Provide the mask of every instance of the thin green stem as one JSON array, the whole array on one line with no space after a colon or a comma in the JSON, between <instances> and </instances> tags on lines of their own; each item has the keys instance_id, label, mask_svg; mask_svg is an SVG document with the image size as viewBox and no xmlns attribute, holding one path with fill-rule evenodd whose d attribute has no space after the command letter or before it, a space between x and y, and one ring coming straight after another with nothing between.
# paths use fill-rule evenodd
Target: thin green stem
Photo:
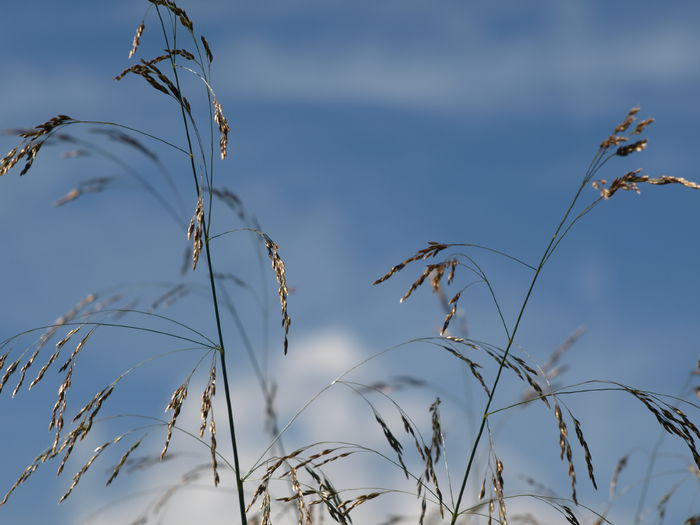
<instances>
[{"instance_id":1,"label":"thin green stem","mask_svg":"<svg viewBox=\"0 0 700 525\"><path fill-rule=\"evenodd\" d=\"M220 359L227 407L230 435L232 444L236 482L238 497L241 525L247 525L242 479L240 473L239 457L235 429L232 399L228 378L225 355L225 348L212 261L212 256L208 237L205 233L204 245L215 316L219 346ZM180 99L180 108L187 141L192 172L197 195L201 196L201 190L199 186L188 122L183 101ZM171 55L170 60L177 89L182 99L178 71L174 56ZM160 20L166 44L170 48L169 40L159 7L155 6ZM208 232L207 221L203 216L202 225L204 232ZM173 39L176 40L176 25L173 29Z\"/></svg>"},{"instance_id":2,"label":"thin green stem","mask_svg":"<svg viewBox=\"0 0 700 525\"><path fill-rule=\"evenodd\" d=\"M595 157L583 180L568 207L548 244L540 260L521 306L512 331L500 362L496 377L490 390L478 432L470 453L455 507L452 513L450 525L454 525L460 513L459 509L466 487L467 483L486 424L490 408L506 362L513 344L527 306L541 271L551 252L579 197L589 178L595 172L596 160L600 157L601 151Z\"/></svg>"}]
</instances>

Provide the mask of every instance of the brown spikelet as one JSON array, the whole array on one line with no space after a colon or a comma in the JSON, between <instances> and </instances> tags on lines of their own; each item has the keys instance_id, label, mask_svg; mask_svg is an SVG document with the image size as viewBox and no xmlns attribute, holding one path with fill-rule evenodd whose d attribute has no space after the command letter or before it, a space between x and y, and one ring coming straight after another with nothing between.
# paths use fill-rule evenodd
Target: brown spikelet
<instances>
[{"instance_id":1,"label":"brown spikelet","mask_svg":"<svg viewBox=\"0 0 700 525\"><path fill-rule=\"evenodd\" d=\"M187 395L187 385L186 383L179 386L174 392L171 397L171 399L166 408L165 411L172 410L173 414L167 426L167 433L165 443L160 456L161 461L164 458L169 446L172 435L172 431L175 424L183 403Z\"/></svg>"},{"instance_id":2,"label":"brown spikelet","mask_svg":"<svg viewBox=\"0 0 700 525\"><path fill-rule=\"evenodd\" d=\"M143 20L138 26L132 43L132 47L127 58L131 59L134 55L137 50L140 43L141 37L145 28L145 24Z\"/></svg>"},{"instance_id":3,"label":"brown spikelet","mask_svg":"<svg viewBox=\"0 0 700 525\"><path fill-rule=\"evenodd\" d=\"M616 155L621 156L627 156L633 153L643 151L647 146L648 141L645 139L639 141L623 146L618 147L616 151Z\"/></svg>"},{"instance_id":4,"label":"brown spikelet","mask_svg":"<svg viewBox=\"0 0 700 525\"><path fill-rule=\"evenodd\" d=\"M457 304L461 295L461 292L459 292L449 301L448 305L451 305L451 309L446 316L440 334L442 336L444 335L448 327L450 322L456 313L457 311Z\"/></svg>"},{"instance_id":5,"label":"brown spikelet","mask_svg":"<svg viewBox=\"0 0 700 525\"><path fill-rule=\"evenodd\" d=\"M20 361L20 357L18 359L9 364L6 369L0 381L0 393L1 393L5 385L9 379L14 373L16 371Z\"/></svg>"},{"instance_id":6,"label":"brown spikelet","mask_svg":"<svg viewBox=\"0 0 700 525\"><path fill-rule=\"evenodd\" d=\"M496 457L496 472L492 479L492 481L496 495L499 507L499 517L501 525L507 525L507 518L505 500L503 489L504 485L502 474L503 470L503 463Z\"/></svg>"},{"instance_id":7,"label":"brown spikelet","mask_svg":"<svg viewBox=\"0 0 700 525\"><path fill-rule=\"evenodd\" d=\"M588 445L585 439L581 428L580 423L577 419L572 416L578 441L583 449L588 470L588 474L594 488L597 490L597 484L595 479L592 458Z\"/></svg>"},{"instance_id":8,"label":"brown spikelet","mask_svg":"<svg viewBox=\"0 0 700 525\"><path fill-rule=\"evenodd\" d=\"M12 149L0 162L0 176L4 175L17 165L20 160L26 160L26 163L19 175L23 175L27 173L31 167L39 151L49 137L47 136L60 127L75 120L66 115L59 115L31 129L19 130L18 135L24 139L19 146Z\"/></svg>"},{"instance_id":9,"label":"brown spikelet","mask_svg":"<svg viewBox=\"0 0 700 525\"><path fill-rule=\"evenodd\" d=\"M477 369L482 367L477 363L467 358L455 349L450 347L446 345L442 345L442 347L456 357L463 361L468 365L473 376L477 379L488 396L490 395L490 391L486 384L482 375Z\"/></svg>"},{"instance_id":10,"label":"brown spikelet","mask_svg":"<svg viewBox=\"0 0 700 525\"><path fill-rule=\"evenodd\" d=\"M565 505L560 505L561 508L564 512L564 514L568 522L572 525L581 525L579 520L576 517L571 508Z\"/></svg>"},{"instance_id":11,"label":"brown spikelet","mask_svg":"<svg viewBox=\"0 0 700 525\"><path fill-rule=\"evenodd\" d=\"M282 324L284 331L284 341L283 346L285 355L287 354L288 346L288 334L291 323L291 318L288 313L287 304L287 299L289 291L287 286L286 275L286 268L284 262L279 255L279 246L267 235L263 233L263 236L268 255L279 286L278 292L282 313Z\"/></svg>"},{"instance_id":12,"label":"brown spikelet","mask_svg":"<svg viewBox=\"0 0 700 525\"><path fill-rule=\"evenodd\" d=\"M639 112L641 108L637 107L633 107L628 113L624 121L617 125L614 131L616 133L622 133L628 129L635 119L635 115Z\"/></svg>"},{"instance_id":13,"label":"brown spikelet","mask_svg":"<svg viewBox=\"0 0 700 525\"><path fill-rule=\"evenodd\" d=\"M141 444L142 440L138 440L123 454L118 463L113 470L109 478L106 483L106 487L110 485L118 475L121 469L127 460L130 454Z\"/></svg>"},{"instance_id":14,"label":"brown spikelet","mask_svg":"<svg viewBox=\"0 0 700 525\"><path fill-rule=\"evenodd\" d=\"M147 0L151 3L155 5L161 5L165 7L175 15L179 18L181 24L190 31L193 31L193 24L184 10L178 7L174 1L170 0Z\"/></svg>"},{"instance_id":15,"label":"brown spikelet","mask_svg":"<svg viewBox=\"0 0 700 525\"><path fill-rule=\"evenodd\" d=\"M613 194L619 190L634 191L639 194L640 192L637 183L646 183L654 185L679 184L692 189L700 189L700 184L685 179L680 177L666 176L666 175L656 178L652 178L646 175L639 175L642 169L637 169L627 173L621 177L614 179L609 188L601 189L600 194L605 199L609 199ZM603 185L605 181L596 181Z\"/></svg>"},{"instance_id":16,"label":"brown spikelet","mask_svg":"<svg viewBox=\"0 0 700 525\"><path fill-rule=\"evenodd\" d=\"M166 55L169 57L180 56L186 59L186 60L190 60L195 61L195 56L191 53L184 49L165 49Z\"/></svg>"},{"instance_id":17,"label":"brown spikelet","mask_svg":"<svg viewBox=\"0 0 700 525\"><path fill-rule=\"evenodd\" d=\"M208 42L205 37L201 34L200 39L204 47L207 57L208 60L211 64L213 61L213 55L210 47Z\"/></svg>"},{"instance_id":18,"label":"brown spikelet","mask_svg":"<svg viewBox=\"0 0 700 525\"><path fill-rule=\"evenodd\" d=\"M57 475L61 474L67 461L71 454L78 439L82 437L86 434L86 428L84 422L82 422L68 434L59 448L54 453L52 450L52 457L64 451L66 451L61 461L57 470Z\"/></svg>"},{"instance_id":19,"label":"brown spikelet","mask_svg":"<svg viewBox=\"0 0 700 525\"><path fill-rule=\"evenodd\" d=\"M20 377L11 395L12 399L16 396L23 383L26 376L27 371L32 365L41 350L37 348L25 363L20 370Z\"/></svg>"},{"instance_id":20,"label":"brown spikelet","mask_svg":"<svg viewBox=\"0 0 700 525\"><path fill-rule=\"evenodd\" d=\"M11 494L35 472L39 465L45 462L50 456L52 450L48 449L36 457L29 466L27 466L20 476L4 496L0 503L0 507L6 504Z\"/></svg>"},{"instance_id":21,"label":"brown spikelet","mask_svg":"<svg viewBox=\"0 0 700 525\"><path fill-rule=\"evenodd\" d=\"M420 250L413 256L394 266L383 276L372 283L374 285L382 283L409 264L417 260L424 260L435 256L442 251L448 248L449 245L430 241L428 247Z\"/></svg>"},{"instance_id":22,"label":"brown spikelet","mask_svg":"<svg viewBox=\"0 0 700 525\"><path fill-rule=\"evenodd\" d=\"M30 130L26 130L18 135L21 137L26 138L37 138L49 134L50 132L67 123L74 120L74 119L66 115L59 115L54 117Z\"/></svg>"},{"instance_id":23,"label":"brown spikelet","mask_svg":"<svg viewBox=\"0 0 700 525\"><path fill-rule=\"evenodd\" d=\"M653 118L649 118L639 122L636 126L632 134L637 135L642 133L645 129L648 126L656 120Z\"/></svg>"},{"instance_id":24,"label":"brown spikelet","mask_svg":"<svg viewBox=\"0 0 700 525\"><path fill-rule=\"evenodd\" d=\"M270 515L271 517L271 510L270 497L269 490L266 484L261 505L261 525L271 525Z\"/></svg>"},{"instance_id":25,"label":"brown spikelet","mask_svg":"<svg viewBox=\"0 0 700 525\"><path fill-rule=\"evenodd\" d=\"M203 245L202 237L203 233L204 211L203 200L200 194L198 198L196 209L188 227L187 234L188 240L192 239L193 243L192 256L192 269L195 271Z\"/></svg>"},{"instance_id":26,"label":"brown spikelet","mask_svg":"<svg viewBox=\"0 0 700 525\"><path fill-rule=\"evenodd\" d=\"M72 483L65 494L59 499L59 503L63 501L68 498L82 477L107 446L111 444L116 443L121 440L123 436L120 436L114 440L109 441L100 446L96 448L92 457L88 461L73 477Z\"/></svg>"},{"instance_id":27,"label":"brown spikelet","mask_svg":"<svg viewBox=\"0 0 700 525\"><path fill-rule=\"evenodd\" d=\"M560 459L563 459L566 454L568 465L568 474L571 480L572 495L572 499L576 504L577 502L576 486L575 488L576 478L575 471L572 459L572 451L568 437L568 430L562 414L561 409L557 402L554 409L555 417L559 426L559 431Z\"/></svg>"},{"instance_id":28,"label":"brown spikelet","mask_svg":"<svg viewBox=\"0 0 700 525\"><path fill-rule=\"evenodd\" d=\"M423 525L426 513L427 508L427 504L426 497L424 496L421 502L421 513L419 517L419 525Z\"/></svg>"},{"instance_id":29,"label":"brown spikelet","mask_svg":"<svg viewBox=\"0 0 700 525\"><path fill-rule=\"evenodd\" d=\"M84 336L76 346L71 354L64 364L60 367L59 372L65 371L68 367L74 363L76 358L85 345L88 340L96 330L98 327L94 327Z\"/></svg>"},{"instance_id":30,"label":"brown spikelet","mask_svg":"<svg viewBox=\"0 0 700 525\"><path fill-rule=\"evenodd\" d=\"M221 160L225 159L227 155L228 135L230 128L226 118L223 113L223 108L215 96L213 99L213 103L215 110L215 121L217 124L220 134L220 150Z\"/></svg>"},{"instance_id":31,"label":"brown spikelet","mask_svg":"<svg viewBox=\"0 0 700 525\"><path fill-rule=\"evenodd\" d=\"M626 137L617 134L627 131L635 119L636 114L640 111L640 107L632 107L629 111L624 120L614 128L613 133L608 138L601 142L600 147L602 149L607 149L613 146L617 146L619 144L628 140Z\"/></svg>"},{"instance_id":32,"label":"brown spikelet","mask_svg":"<svg viewBox=\"0 0 700 525\"><path fill-rule=\"evenodd\" d=\"M218 486L220 482L220 478L218 472L217 454L216 449L217 451L216 429L215 422L212 412L212 418L210 424L210 447L212 462L213 477L214 481L214 486Z\"/></svg>"},{"instance_id":33,"label":"brown spikelet","mask_svg":"<svg viewBox=\"0 0 700 525\"><path fill-rule=\"evenodd\" d=\"M209 414L212 409L212 400L216 391L216 366L214 361L211 368L208 382L202 395L202 402L200 411L201 417L201 423L199 433L200 437L203 437Z\"/></svg>"},{"instance_id":34,"label":"brown spikelet","mask_svg":"<svg viewBox=\"0 0 700 525\"><path fill-rule=\"evenodd\" d=\"M374 492L362 495L352 500L348 500L340 504L339 507L344 510L346 515L350 513L353 509L367 501L371 500L383 494L382 492Z\"/></svg>"},{"instance_id":35,"label":"brown spikelet","mask_svg":"<svg viewBox=\"0 0 700 525\"><path fill-rule=\"evenodd\" d=\"M71 383L73 368L71 367L66 374L64 380L61 384L58 389L57 401L54 405L52 412L52 417L49 426L49 430L56 429L55 438L51 449L54 454L56 452L61 433L64 423L64 416L67 405L66 402L66 394L71 385Z\"/></svg>"},{"instance_id":36,"label":"brown spikelet","mask_svg":"<svg viewBox=\"0 0 700 525\"><path fill-rule=\"evenodd\" d=\"M403 460L403 448L401 444L391 431L379 414L376 411L374 414L376 420L380 426L386 439L390 446L396 453L400 464L407 479L409 478L409 474Z\"/></svg>"}]
</instances>

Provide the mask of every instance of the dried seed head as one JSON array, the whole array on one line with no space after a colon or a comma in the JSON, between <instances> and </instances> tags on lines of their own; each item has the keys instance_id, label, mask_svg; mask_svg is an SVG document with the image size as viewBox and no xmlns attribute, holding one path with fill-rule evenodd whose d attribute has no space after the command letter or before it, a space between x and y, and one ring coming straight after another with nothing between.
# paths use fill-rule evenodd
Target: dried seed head
<instances>
[{"instance_id":1,"label":"dried seed head","mask_svg":"<svg viewBox=\"0 0 700 525\"><path fill-rule=\"evenodd\" d=\"M655 119L653 118L649 118L639 122L636 126L632 134L636 135L640 134L644 131L646 127L655 121Z\"/></svg>"},{"instance_id":2,"label":"dried seed head","mask_svg":"<svg viewBox=\"0 0 700 525\"><path fill-rule=\"evenodd\" d=\"M187 234L188 240L193 239L192 261L193 261L192 269L195 271L203 245L202 237L203 233L204 213L203 198L202 200L201 194L198 198L196 209L188 227Z\"/></svg>"},{"instance_id":3,"label":"dried seed head","mask_svg":"<svg viewBox=\"0 0 700 525\"><path fill-rule=\"evenodd\" d=\"M145 23L142 21L138 27L135 34L134 39L133 37L132 47L127 58L131 59L135 53L140 43L141 37L145 28Z\"/></svg>"},{"instance_id":4,"label":"dried seed head","mask_svg":"<svg viewBox=\"0 0 700 525\"><path fill-rule=\"evenodd\" d=\"M221 136L220 139L220 150L221 160L225 159L227 155L228 135L230 128L226 118L223 113L223 108L215 96L213 99L213 103L215 110L215 122L216 122Z\"/></svg>"},{"instance_id":5,"label":"dried seed head","mask_svg":"<svg viewBox=\"0 0 700 525\"><path fill-rule=\"evenodd\" d=\"M213 61L213 55L210 47L208 42L202 34L200 38L205 50L208 59L211 64Z\"/></svg>"},{"instance_id":6,"label":"dried seed head","mask_svg":"<svg viewBox=\"0 0 700 525\"><path fill-rule=\"evenodd\" d=\"M212 419L210 423L210 432L211 438L210 447L212 462L212 466L214 481L214 486L218 486L220 479L217 468L218 466L216 452L217 444L216 435L216 431L215 422L212 414Z\"/></svg>"},{"instance_id":7,"label":"dried seed head","mask_svg":"<svg viewBox=\"0 0 700 525\"><path fill-rule=\"evenodd\" d=\"M264 234L263 235L269 258L271 261L272 267L279 285L278 292L282 313L282 324L284 331L284 354L287 355L288 345L288 334L291 323L291 318L288 314L287 305L287 299L289 292L286 279L286 268L284 262L278 254L279 247L268 235Z\"/></svg>"},{"instance_id":8,"label":"dried seed head","mask_svg":"<svg viewBox=\"0 0 700 525\"><path fill-rule=\"evenodd\" d=\"M435 256L442 251L448 248L450 245L430 241L428 247L420 250L413 256L391 268L389 272L372 283L374 285L382 283L401 270L408 264L417 260L424 260Z\"/></svg>"},{"instance_id":9,"label":"dried seed head","mask_svg":"<svg viewBox=\"0 0 700 525\"><path fill-rule=\"evenodd\" d=\"M462 292L460 291L449 301L448 305L452 305L451 308L445 318L442 328L439 335L444 336L445 332L446 332L450 322L456 313L457 311L457 304Z\"/></svg>"},{"instance_id":10,"label":"dried seed head","mask_svg":"<svg viewBox=\"0 0 700 525\"><path fill-rule=\"evenodd\" d=\"M171 399L166 408L165 411L172 410L173 414L167 426L167 433L164 447L160 455L161 460L164 458L169 446L172 435L172 431L175 424L183 403L187 395L187 385L186 383L179 386L174 392L171 397Z\"/></svg>"},{"instance_id":11,"label":"dried seed head","mask_svg":"<svg viewBox=\"0 0 700 525\"><path fill-rule=\"evenodd\" d=\"M118 475L121 469L127 460L130 454L140 445L142 440L138 440L123 454L118 463L113 470L113 471L106 483L107 487L111 484Z\"/></svg>"},{"instance_id":12,"label":"dried seed head","mask_svg":"<svg viewBox=\"0 0 700 525\"><path fill-rule=\"evenodd\" d=\"M645 139L638 141L631 144L619 147L616 151L616 155L621 156L627 156L635 152L639 152L645 149L647 145L648 141Z\"/></svg>"},{"instance_id":13,"label":"dried seed head","mask_svg":"<svg viewBox=\"0 0 700 525\"><path fill-rule=\"evenodd\" d=\"M666 176L666 175L656 178L652 178L646 175L637 175L641 172L641 168L627 173L621 177L614 179L609 188L600 190L601 195L604 199L608 199L618 190L634 191L639 194L640 190L636 183L646 183L654 185L679 184L692 189L700 189L700 184L687 180L681 177Z\"/></svg>"},{"instance_id":14,"label":"dried seed head","mask_svg":"<svg viewBox=\"0 0 700 525\"><path fill-rule=\"evenodd\" d=\"M201 417L201 424L199 432L200 437L203 437L209 414L212 409L212 400L215 394L216 388L216 368L214 363L211 368L208 383L202 395L202 402L200 411Z\"/></svg>"},{"instance_id":15,"label":"dried seed head","mask_svg":"<svg viewBox=\"0 0 700 525\"><path fill-rule=\"evenodd\" d=\"M59 503L65 500L72 492L82 477L106 447L113 443L118 442L122 436L112 441L109 441L100 446L96 448L93 455L83 467L73 476L73 480L69 488L65 494L59 499Z\"/></svg>"}]
</instances>

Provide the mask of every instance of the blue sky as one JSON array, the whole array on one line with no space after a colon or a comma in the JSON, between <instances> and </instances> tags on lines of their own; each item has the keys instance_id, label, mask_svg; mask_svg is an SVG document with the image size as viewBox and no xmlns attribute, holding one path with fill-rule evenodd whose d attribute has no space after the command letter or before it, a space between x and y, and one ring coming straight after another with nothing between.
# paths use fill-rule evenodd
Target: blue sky
<instances>
[{"instance_id":1,"label":"blue sky","mask_svg":"<svg viewBox=\"0 0 700 525\"><path fill-rule=\"evenodd\" d=\"M229 159L217 165L217 182L235 191L281 248L293 292L288 299L293 322L288 356L282 360L273 276L266 260L262 269L272 316L268 333L270 373L280 379L281 409L289 418L311 394L363 357L411 338L435 335L444 314L426 287L402 305L397 302L420 270L409 268L378 288L369 283L430 241L475 243L492 246L535 264L599 144L632 106L641 106L640 118L654 117L647 151L610 162L599 175L609 180L633 169L697 180L697 132L700 67L698 60L700 5L687 1L659 3L557 2L358 2L316 1L249 3L214 1L181 3L214 49L213 84L232 127ZM542 364L553 349L580 325L588 330L567 356L565 383L609 378L655 391L678 395L698 357L700 192L674 186L641 186L641 195L621 191L586 217L560 247L538 283L516 343L517 354ZM55 319L88 293L122 283L136 283L127 292L148 304L163 282L178 282L185 228L194 207L190 177L181 159L164 149L157 150L187 201L181 224L176 224L119 169L95 158L62 159L59 146L44 149L31 172L21 179L14 171L2 177L3 293L2 337ZM29 127L60 113L82 119L120 122L183 143L175 106L136 78L112 79L125 66L133 33L146 8L146 2L97 3L80 0L67 5L44 1L4 6L6 24L0 36L4 67L0 128ZM634 488L613 507L614 523L629 523L639 497L638 484L658 432L650 415L619 393L591 395L567 402L585 427L599 471L600 493L587 490L583 459L578 455L579 491L595 509L604 509L610 472L618 458L633 450L625 482ZM0 512L0 521L11 523L76 523L116 496L158 485L182 472L181 464L130 477L103 491L103 479L111 458L58 509L54 504L71 479L39 470ZM523 488L519 474L536 477L567 495L566 467L558 461L557 429L551 413L533 406L505 418L495 440L511 489ZM452 469L458 473L464 460L464 436L474 436L458 404L450 405L448 396L463 396L465 386L452 361L414 344L359 370L355 380L372 382L403 374L418 375L440 386ZM0 466L7 486L52 438L45 430L59 380L52 375L43 386L10 400L6 390L0 399L5 450ZM290 430L290 444L314 439L361 440L386 448L366 408L350 394L334 390L325 405ZM87 399L130 363L169 348L160 341L111 332L97 341L74 388ZM160 412L192 362L178 357L134 377L106 414ZM232 350L234 388L245 427L254 429L244 443L246 460L254 459L262 441L257 392L244 354ZM478 251L511 324L528 285L528 271ZM474 338L503 345L503 336L486 291L475 286L459 302ZM218 250L222 268L257 283L262 279L248 237L229 236ZM51 204L83 179L98 176L116 177L113 187L58 208ZM209 302L197 299L177 305L168 313L213 334ZM696 511L697 481L688 478L666 518L677 523ZM396 393L429 429L427 407L437 394L428 388ZM666 441L661 471L682 472L690 460L683 446ZM345 477L360 485L363 473L387 483L399 482L372 463L359 461ZM155 17L148 17L141 51L146 58L163 52ZM262 349L264 341L251 297L232 290ZM203 489L187 508L211 507L211 519L220 518L223 498ZM683 474L664 475L647 503L651 507ZM498 406L518 398L521 386L510 377ZM114 146L122 157L147 171L137 154ZM482 411L483 401L472 383L468 406ZM144 453L158 451L162 436L153 434ZM391 500L398 509L417 504L410 498ZM12 149L14 137L1 136L2 148ZM221 209L221 225L238 224ZM205 283L201 266L191 282ZM100 430L107 440L113 431L106 423ZM121 524L118 512L102 519ZM98 141L86 126L81 137ZM197 419L196 400L186 413ZM135 510L148 501L129 500ZM223 438L223 408L217 409ZM597 195L589 187L584 203ZM238 342L230 324L226 335Z\"/></svg>"}]
</instances>

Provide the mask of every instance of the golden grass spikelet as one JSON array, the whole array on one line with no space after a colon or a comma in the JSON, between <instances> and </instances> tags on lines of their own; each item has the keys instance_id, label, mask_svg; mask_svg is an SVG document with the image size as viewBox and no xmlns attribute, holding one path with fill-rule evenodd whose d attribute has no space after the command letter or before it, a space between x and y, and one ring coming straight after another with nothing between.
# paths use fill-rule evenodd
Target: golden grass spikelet
<instances>
[{"instance_id":1,"label":"golden grass spikelet","mask_svg":"<svg viewBox=\"0 0 700 525\"><path fill-rule=\"evenodd\" d=\"M26 159L26 163L19 175L23 175L27 173L31 167L39 151L54 130L75 120L66 115L59 115L31 129L18 130L18 135L24 139L19 146L12 149L0 162L0 176L8 173L21 159Z\"/></svg>"},{"instance_id":2,"label":"golden grass spikelet","mask_svg":"<svg viewBox=\"0 0 700 525\"><path fill-rule=\"evenodd\" d=\"M68 498L83 476L94 462L105 449L107 447L111 444L119 442L123 436L119 436L119 437L107 442L100 446L96 448L92 457L88 461L73 477L72 483L65 494L59 499L59 503L63 501Z\"/></svg>"},{"instance_id":3,"label":"golden grass spikelet","mask_svg":"<svg viewBox=\"0 0 700 525\"><path fill-rule=\"evenodd\" d=\"M20 370L20 377L11 395L13 399L19 391L23 383L26 376L27 371L31 366L40 352L40 349L36 349L30 357L25 363Z\"/></svg>"},{"instance_id":4,"label":"golden grass spikelet","mask_svg":"<svg viewBox=\"0 0 700 525\"><path fill-rule=\"evenodd\" d=\"M358 497L353 500L348 500L340 504L339 508L343 509L346 515L350 513L353 509L367 501L371 500L383 494L383 492L373 492L371 493L365 494Z\"/></svg>"},{"instance_id":5,"label":"golden grass spikelet","mask_svg":"<svg viewBox=\"0 0 700 525\"><path fill-rule=\"evenodd\" d=\"M442 251L448 248L449 245L430 241L428 247L420 250L413 256L394 266L386 274L375 281L371 284L376 285L385 281L401 270L407 265L417 260L424 260L435 256Z\"/></svg>"},{"instance_id":6,"label":"golden grass spikelet","mask_svg":"<svg viewBox=\"0 0 700 525\"><path fill-rule=\"evenodd\" d=\"M499 507L499 519L501 525L507 525L507 517L504 493L503 490L503 480L502 476L503 466L502 462L497 457L497 467L496 474L492 477L492 481Z\"/></svg>"},{"instance_id":7,"label":"golden grass spikelet","mask_svg":"<svg viewBox=\"0 0 700 525\"><path fill-rule=\"evenodd\" d=\"M226 118L223 113L223 109L220 103L215 96L213 99L213 105L215 109L215 113L214 117L220 133L220 150L221 160L225 159L227 155L228 135L230 128Z\"/></svg>"},{"instance_id":8,"label":"golden grass spikelet","mask_svg":"<svg viewBox=\"0 0 700 525\"><path fill-rule=\"evenodd\" d=\"M160 456L161 461L164 458L169 446L172 435L172 431L175 424L183 403L187 395L187 385L186 383L179 386L173 393L165 411L172 410L173 414L167 425L167 433L165 443Z\"/></svg>"},{"instance_id":9,"label":"golden grass spikelet","mask_svg":"<svg viewBox=\"0 0 700 525\"><path fill-rule=\"evenodd\" d=\"M137 28L132 43L132 47L127 58L131 59L136 52L140 43L141 38L145 28L145 24L143 20Z\"/></svg>"},{"instance_id":10,"label":"golden grass spikelet","mask_svg":"<svg viewBox=\"0 0 700 525\"><path fill-rule=\"evenodd\" d=\"M106 483L106 486L109 486L119 474L121 469L126 462L131 453L135 451L137 447L138 448L142 441L142 438L133 444L122 456L112 472Z\"/></svg>"},{"instance_id":11,"label":"golden grass spikelet","mask_svg":"<svg viewBox=\"0 0 700 525\"><path fill-rule=\"evenodd\" d=\"M261 505L261 525L271 525L271 506L269 490L266 484Z\"/></svg>"},{"instance_id":12,"label":"golden grass spikelet","mask_svg":"<svg viewBox=\"0 0 700 525\"><path fill-rule=\"evenodd\" d=\"M203 438L209 414L212 409L212 400L215 395L216 389L216 366L214 362L211 368L208 382L202 394L202 402L200 411L201 417L201 423L199 431L199 436Z\"/></svg>"},{"instance_id":13,"label":"golden grass spikelet","mask_svg":"<svg viewBox=\"0 0 700 525\"><path fill-rule=\"evenodd\" d=\"M74 349L69 357L64 364L60 367L59 372L65 371L68 367L74 363L76 358L79 353L84 347L88 340L96 330L97 326L89 331L79 342Z\"/></svg>"},{"instance_id":14,"label":"golden grass spikelet","mask_svg":"<svg viewBox=\"0 0 700 525\"><path fill-rule=\"evenodd\" d=\"M57 476L61 474L67 461L71 454L78 439L85 436L87 432L86 427L84 422L81 422L78 426L71 431L65 439L58 450L52 452L52 457L66 450L57 470Z\"/></svg>"},{"instance_id":15,"label":"golden grass spikelet","mask_svg":"<svg viewBox=\"0 0 700 525\"><path fill-rule=\"evenodd\" d=\"M30 130L26 130L20 133L19 136L25 138L37 138L48 134L59 127L70 121L74 121L74 119L66 115L60 114L37 126Z\"/></svg>"},{"instance_id":16,"label":"golden grass spikelet","mask_svg":"<svg viewBox=\"0 0 700 525\"><path fill-rule=\"evenodd\" d=\"M39 465L47 460L50 456L52 450L48 449L36 457L29 466L27 466L23 472L4 496L0 503L0 507L6 504L11 494L35 472Z\"/></svg>"},{"instance_id":17,"label":"golden grass spikelet","mask_svg":"<svg viewBox=\"0 0 700 525\"><path fill-rule=\"evenodd\" d=\"M639 122L636 126L632 134L635 135L641 134L649 125L655 121L655 119L653 118L648 118L644 120Z\"/></svg>"},{"instance_id":18,"label":"golden grass spikelet","mask_svg":"<svg viewBox=\"0 0 700 525\"><path fill-rule=\"evenodd\" d=\"M16 371L20 361L20 357L8 365L0 381L0 393L1 393L5 385L9 379L14 373Z\"/></svg>"},{"instance_id":19,"label":"golden grass spikelet","mask_svg":"<svg viewBox=\"0 0 700 525\"><path fill-rule=\"evenodd\" d=\"M634 121L635 119L635 115L640 111L641 107L635 107L630 110L625 118L621 123L617 125L614 131L616 133L621 133L627 130Z\"/></svg>"},{"instance_id":20,"label":"golden grass spikelet","mask_svg":"<svg viewBox=\"0 0 700 525\"><path fill-rule=\"evenodd\" d=\"M73 368L71 367L66 374L64 380L58 388L57 400L52 409L52 417L49 426L49 430L56 428L55 438L52 447L52 452L56 452L60 435L64 425L64 416L67 405L65 400L67 392L71 385Z\"/></svg>"},{"instance_id":21,"label":"golden grass spikelet","mask_svg":"<svg viewBox=\"0 0 700 525\"><path fill-rule=\"evenodd\" d=\"M187 234L188 240L193 239L192 262L192 269L195 271L203 245L202 237L203 235L204 209L203 200L200 194L198 198L196 209L188 227Z\"/></svg>"},{"instance_id":22,"label":"golden grass spikelet","mask_svg":"<svg viewBox=\"0 0 700 525\"><path fill-rule=\"evenodd\" d=\"M652 178L646 175L637 175L643 170L637 169L627 173L621 177L614 179L609 188L605 188L600 191L601 196L606 200L610 198L619 190L634 191L639 195L640 191L637 183L645 183L655 185L678 184L693 189L700 189L700 184L688 180L681 177L676 177L663 175L657 178ZM598 188L607 182L602 180L594 182L598 183L593 188Z\"/></svg>"},{"instance_id":23,"label":"golden grass spikelet","mask_svg":"<svg viewBox=\"0 0 700 525\"><path fill-rule=\"evenodd\" d=\"M286 268L284 262L279 255L279 247L268 235L263 233L263 236L268 255L279 286L278 293L282 314L282 324L284 331L284 338L283 347L284 355L286 355L288 350L288 334L291 323L291 318L288 313L287 299L289 292L286 277Z\"/></svg>"}]
</instances>

